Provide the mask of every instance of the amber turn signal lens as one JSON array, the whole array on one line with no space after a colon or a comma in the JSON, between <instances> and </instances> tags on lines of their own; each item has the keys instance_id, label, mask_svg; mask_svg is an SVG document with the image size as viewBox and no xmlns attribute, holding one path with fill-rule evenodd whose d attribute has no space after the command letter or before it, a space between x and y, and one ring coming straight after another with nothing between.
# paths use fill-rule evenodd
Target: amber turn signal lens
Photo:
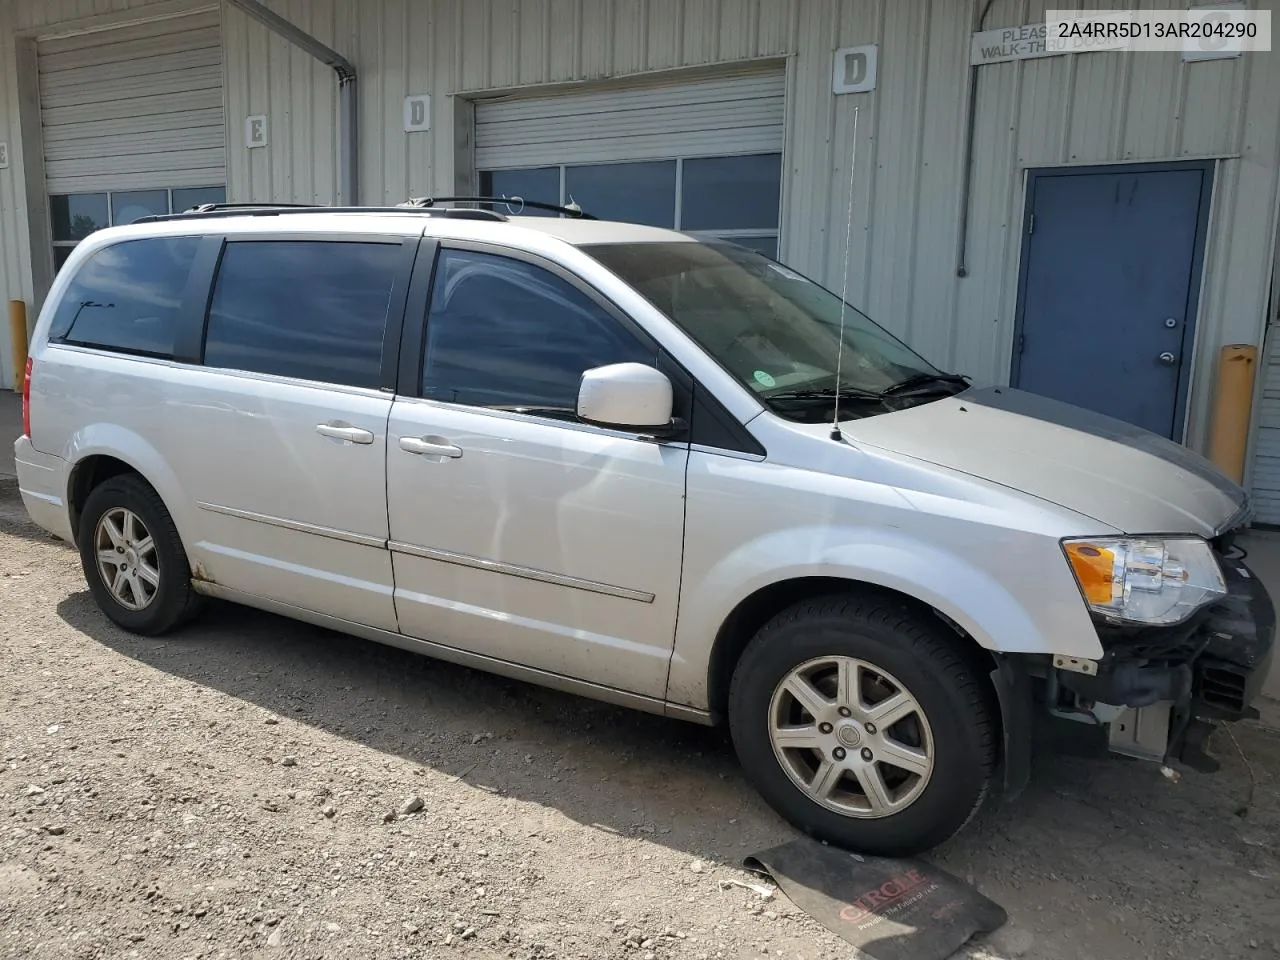
<instances>
[{"instance_id":1,"label":"amber turn signal lens","mask_svg":"<svg viewBox=\"0 0 1280 960\"><path fill-rule=\"evenodd\" d=\"M1088 543L1074 542L1065 545L1065 551L1088 604L1108 605L1113 599L1115 555L1113 551L1097 545Z\"/></svg>"}]
</instances>

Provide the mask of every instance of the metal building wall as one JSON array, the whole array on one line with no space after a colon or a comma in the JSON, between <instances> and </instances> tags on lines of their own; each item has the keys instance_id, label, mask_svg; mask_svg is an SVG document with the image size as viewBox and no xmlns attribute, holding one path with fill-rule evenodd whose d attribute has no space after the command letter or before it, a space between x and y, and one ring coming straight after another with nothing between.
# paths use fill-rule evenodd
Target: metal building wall
<instances>
[{"instance_id":1,"label":"metal building wall","mask_svg":"<svg viewBox=\"0 0 1280 960\"><path fill-rule=\"evenodd\" d=\"M136 19L163 17L217 6L210 0L12 0L0 3L0 141L9 145L9 167L0 170L0 300L24 299L31 310L37 307L44 292L33 278L40 270L33 267L28 221L34 211L28 210L25 179L28 174L43 176L38 164L29 168L26 155L34 149L34 156L40 158L38 110L35 126L27 130L35 144L25 143L20 123L20 94L25 91L18 78L23 40L33 35L47 36L65 32L67 24L75 23L76 29L106 27ZM13 388L9 337L0 337L0 387ZM34 251L37 258L49 258L48 244L43 244ZM30 61L28 75L30 89L35 90L34 60Z\"/></svg>"},{"instance_id":2,"label":"metal building wall","mask_svg":"<svg viewBox=\"0 0 1280 960\"><path fill-rule=\"evenodd\" d=\"M986 379L1005 380L1010 365L1025 169L1038 166L1186 158L1220 157L1201 308L1188 440L1200 447L1211 393L1212 354L1223 341L1261 342L1265 293L1275 232L1280 156L1280 54L1185 65L1178 54L1097 53L981 67L967 278L956 277L969 38L979 4L945 0L344 0L277 0L271 5L352 57L362 70L362 200L395 203L408 196L450 192L456 187L455 138L469 135L466 118L450 94L477 95L527 86L566 84L766 57L789 57L788 123L783 248L789 263L834 285L841 278L854 108L860 108L849 284L851 299L940 364ZM328 73L232 11L226 14L230 117L271 112L273 148L231 152L230 193L246 199L330 200L334 194L334 93ZM879 43L879 89L873 95L833 97L830 92L831 54L837 46ZM986 14L988 28L1042 21L1048 0L995 0ZM432 93L432 131L406 135L401 128L401 98L410 93ZM1133 6L1108 0L1089 7ZM1259 0L1274 13L1278 0Z\"/></svg>"},{"instance_id":3,"label":"metal building wall","mask_svg":"<svg viewBox=\"0 0 1280 960\"><path fill-rule=\"evenodd\" d=\"M1023 198L1020 170L1037 166L1207 158L1218 158L1197 328L1197 348L1188 415L1188 444L1200 450L1204 445L1217 348L1226 342L1262 343L1280 196L1280 52L1228 60L1185 64L1178 53L1121 54L1112 52L991 65L981 68L972 230L972 279L960 282L953 327L959 340L955 353L958 367L977 373L985 357L991 376L1007 372L1011 353ZM1059 6L1051 0L995 0L987 26L1043 21L1044 10ZM1259 0L1254 6L1277 13L1277 0ZM1119 8L1136 4L1109 2L1083 6ZM1168 3L1143 1L1143 9L1168 8Z\"/></svg>"}]
</instances>

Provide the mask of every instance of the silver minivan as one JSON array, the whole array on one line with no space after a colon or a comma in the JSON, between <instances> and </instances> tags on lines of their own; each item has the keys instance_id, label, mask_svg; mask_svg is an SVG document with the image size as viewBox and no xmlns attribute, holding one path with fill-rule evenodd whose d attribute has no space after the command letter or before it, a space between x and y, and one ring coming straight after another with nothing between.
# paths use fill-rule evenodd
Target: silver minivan
<instances>
[{"instance_id":1,"label":"silver minivan","mask_svg":"<svg viewBox=\"0 0 1280 960\"><path fill-rule=\"evenodd\" d=\"M1250 516L1245 492L1185 448L1113 420L1004 387L981 387L938 369L838 297L778 262L731 243L581 216L510 216L484 209L209 208L92 234L60 270L35 328L24 392L25 434L15 445L22 498L36 523L78 546L89 587L105 615L126 630L155 635L182 625L208 596L234 601L414 651L660 714L710 724L726 718L745 772L774 809L809 834L874 854L904 855L937 845L963 826L989 795L1014 795L1027 781L1034 728L1058 719L1120 753L1211 769L1204 742L1214 720L1246 717L1271 655L1273 605L1231 541Z\"/></svg>"}]
</instances>

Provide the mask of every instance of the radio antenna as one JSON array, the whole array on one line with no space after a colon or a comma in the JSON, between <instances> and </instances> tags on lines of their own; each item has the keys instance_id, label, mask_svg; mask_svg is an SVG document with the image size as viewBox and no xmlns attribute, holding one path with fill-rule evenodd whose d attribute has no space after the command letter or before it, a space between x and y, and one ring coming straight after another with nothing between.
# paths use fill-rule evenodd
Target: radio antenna
<instances>
[{"instance_id":1,"label":"radio antenna","mask_svg":"<svg viewBox=\"0 0 1280 960\"><path fill-rule=\"evenodd\" d=\"M853 115L848 204L846 222L846 238L843 261L843 269L839 326L839 336L833 418L830 438L836 441L842 440L839 417L844 339L851 237L853 201L858 142L858 131L859 107L855 106Z\"/></svg>"}]
</instances>

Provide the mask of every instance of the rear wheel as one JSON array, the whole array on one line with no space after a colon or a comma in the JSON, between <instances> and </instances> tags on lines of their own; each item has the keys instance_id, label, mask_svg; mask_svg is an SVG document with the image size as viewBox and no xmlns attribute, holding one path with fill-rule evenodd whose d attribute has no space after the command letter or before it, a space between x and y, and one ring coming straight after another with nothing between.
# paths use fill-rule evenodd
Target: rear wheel
<instances>
[{"instance_id":1,"label":"rear wheel","mask_svg":"<svg viewBox=\"0 0 1280 960\"><path fill-rule=\"evenodd\" d=\"M157 493L136 474L125 474L108 479L90 492L81 514L77 538L85 577L96 601L106 615L123 628L139 634L160 634L176 626L196 612L200 598L191 587L190 570L186 554L172 519Z\"/></svg>"},{"instance_id":2,"label":"rear wheel","mask_svg":"<svg viewBox=\"0 0 1280 960\"><path fill-rule=\"evenodd\" d=\"M730 690L729 717L734 743L746 773L770 804L797 827L821 839L872 854L906 857L938 845L959 830L979 808L988 790L996 760L996 727L988 682L957 647L957 638L941 624L890 597L838 596L802 602L774 618L750 641L735 670Z\"/></svg>"}]
</instances>

